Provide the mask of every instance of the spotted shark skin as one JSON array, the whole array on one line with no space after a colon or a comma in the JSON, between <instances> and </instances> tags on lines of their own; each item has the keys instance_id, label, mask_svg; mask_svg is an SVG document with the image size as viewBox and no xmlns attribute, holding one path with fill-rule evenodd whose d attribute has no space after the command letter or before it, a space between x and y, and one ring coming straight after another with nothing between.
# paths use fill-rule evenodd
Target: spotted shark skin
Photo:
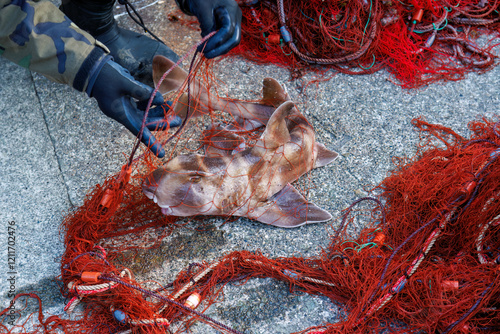
<instances>
[{"instance_id":1,"label":"spotted shark skin","mask_svg":"<svg viewBox=\"0 0 500 334\"><path fill-rule=\"evenodd\" d=\"M336 159L337 153L316 142L313 127L289 99L288 94L274 79L264 79L263 99L275 111L264 121L265 129L258 141L253 147L239 151L223 151L219 154L190 154L177 156L149 175L142 184L144 194L158 204L165 215L182 216L207 215L246 217L270 225L288 228L300 226L304 224L322 222L330 220L332 215L307 200L290 184L313 168L324 166Z\"/></svg>"}]
</instances>

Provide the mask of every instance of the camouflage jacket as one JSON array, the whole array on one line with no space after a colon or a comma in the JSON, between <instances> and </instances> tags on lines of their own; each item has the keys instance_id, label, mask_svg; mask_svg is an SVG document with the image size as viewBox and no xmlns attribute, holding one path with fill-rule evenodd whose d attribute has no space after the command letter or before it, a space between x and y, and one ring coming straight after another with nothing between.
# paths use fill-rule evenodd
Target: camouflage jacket
<instances>
[{"instance_id":1,"label":"camouflage jacket","mask_svg":"<svg viewBox=\"0 0 500 334\"><path fill-rule=\"evenodd\" d=\"M65 16L58 8L48 1L42 2L35 2L23 0L0 0L0 55L24 67L41 74L54 81L70 85L80 91L85 91L88 85L88 81L103 62L108 52L107 48L88 33L80 29Z\"/></svg>"}]
</instances>

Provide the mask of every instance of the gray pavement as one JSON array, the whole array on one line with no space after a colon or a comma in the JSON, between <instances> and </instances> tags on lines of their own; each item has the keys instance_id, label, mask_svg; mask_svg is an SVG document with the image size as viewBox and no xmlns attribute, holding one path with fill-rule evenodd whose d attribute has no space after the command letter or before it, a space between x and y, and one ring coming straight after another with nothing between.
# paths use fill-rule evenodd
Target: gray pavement
<instances>
[{"instance_id":1,"label":"gray pavement","mask_svg":"<svg viewBox=\"0 0 500 334\"><path fill-rule=\"evenodd\" d=\"M75 206L81 205L86 194L93 186L119 170L132 146L134 138L118 124L102 115L95 102L80 93L0 59L2 74L0 85L0 245L0 308L8 306L12 279L16 292L37 291L47 313L63 315L64 301L54 280L60 272L59 261L64 250L58 228L65 214ZM370 76L337 76L301 93L298 83L289 81L288 71L272 66L260 66L237 59L226 59L216 64L217 77L227 82L229 96L250 99L258 98L263 77L273 77L286 85L290 94L316 128L318 140L341 155L332 165L312 171L310 178L315 186L309 193L309 199L331 212L334 217L331 223L337 227L340 212L356 199L366 195L365 189L382 181L392 167L392 157L413 156L418 137L410 122L415 117L424 116L428 121L451 127L460 134L468 136L467 123L482 116L491 117L498 114L500 69L481 75L471 74L465 80L430 86L417 91L405 91L389 81L390 77L384 71ZM316 224L288 230L271 227L244 219L222 225L218 219L210 219L213 228L205 232L178 229L157 249L142 253L137 263L131 264L139 278L168 283L182 269L192 262L211 261L233 250L259 250L268 256L315 256L329 243L330 224ZM340 319L337 307L325 298L289 293L286 285L270 279L254 279L243 286L227 285L224 301L212 306L206 314L246 333L288 333ZM183 30L164 19L174 8L173 1L159 2L142 10L153 31L158 31L180 55L197 40L195 32L172 34L172 29ZM15 222L15 269L9 269L7 255L9 222ZM196 324L193 333L216 333L203 324ZM128 18L120 16L120 24L133 26Z\"/></svg>"}]
</instances>

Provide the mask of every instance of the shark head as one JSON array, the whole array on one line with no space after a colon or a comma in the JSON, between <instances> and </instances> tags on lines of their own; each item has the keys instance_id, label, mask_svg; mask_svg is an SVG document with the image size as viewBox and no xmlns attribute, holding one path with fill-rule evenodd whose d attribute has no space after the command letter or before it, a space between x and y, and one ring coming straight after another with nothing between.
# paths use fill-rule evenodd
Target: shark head
<instances>
[{"instance_id":1,"label":"shark head","mask_svg":"<svg viewBox=\"0 0 500 334\"><path fill-rule=\"evenodd\" d=\"M202 214L209 215L214 215L219 214L218 209L214 204L213 197L221 189L221 174L209 171L209 169L214 170L213 159L207 158L200 155L191 154L178 156L171 160L161 168L157 169L148 176L143 182L142 187L144 194L160 206L163 214L167 215L182 216L190 216Z\"/></svg>"}]
</instances>

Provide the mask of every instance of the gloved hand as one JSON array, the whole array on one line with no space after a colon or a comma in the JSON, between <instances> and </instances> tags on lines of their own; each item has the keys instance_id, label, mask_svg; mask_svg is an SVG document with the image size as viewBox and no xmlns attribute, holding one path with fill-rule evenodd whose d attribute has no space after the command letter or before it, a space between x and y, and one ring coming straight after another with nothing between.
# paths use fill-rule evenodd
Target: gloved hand
<instances>
[{"instance_id":1,"label":"gloved hand","mask_svg":"<svg viewBox=\"0 0 500 334\"><path fill-rule=\"evenodd\" d=\"M92 76L87 93L96 99L101 110L109 117L117 121L123 125L136 136L139 132L142 124L144 113L148 100L153 92L152 88L137 81L130 75L128 71L110 59L109 58L99 71ZM178 126L182 123L182 119L177 116L169 117L169 120L164 118L164 108L169 108L169 105L165 103L160 93L157 93L152 103L158 107L150 108L142 136L142 142L149 147L152 152L160 158L164 156L165 152L160 143L156 141L155 137L151 134L150 130L163 130L169 127L174 127ZM137 104L134 99L138 100Z\"/></svg>"},{"instance_id":2,"label":"gloved hand","mask_svg":"<svg viewBox=\"0 0 500 334\"><path fill-rule=\"evenodd\" d=\"M201 33L203 37L213 31L219 31L207 41L204 47L204 55L208 58L213 58L222 55L226 53L239 44L241 37L241 27L242 13L235 0L186 0L182 1L178 0L181 9L188 13L195 15L200 23Z\"/></svg>"}]
</instances>

